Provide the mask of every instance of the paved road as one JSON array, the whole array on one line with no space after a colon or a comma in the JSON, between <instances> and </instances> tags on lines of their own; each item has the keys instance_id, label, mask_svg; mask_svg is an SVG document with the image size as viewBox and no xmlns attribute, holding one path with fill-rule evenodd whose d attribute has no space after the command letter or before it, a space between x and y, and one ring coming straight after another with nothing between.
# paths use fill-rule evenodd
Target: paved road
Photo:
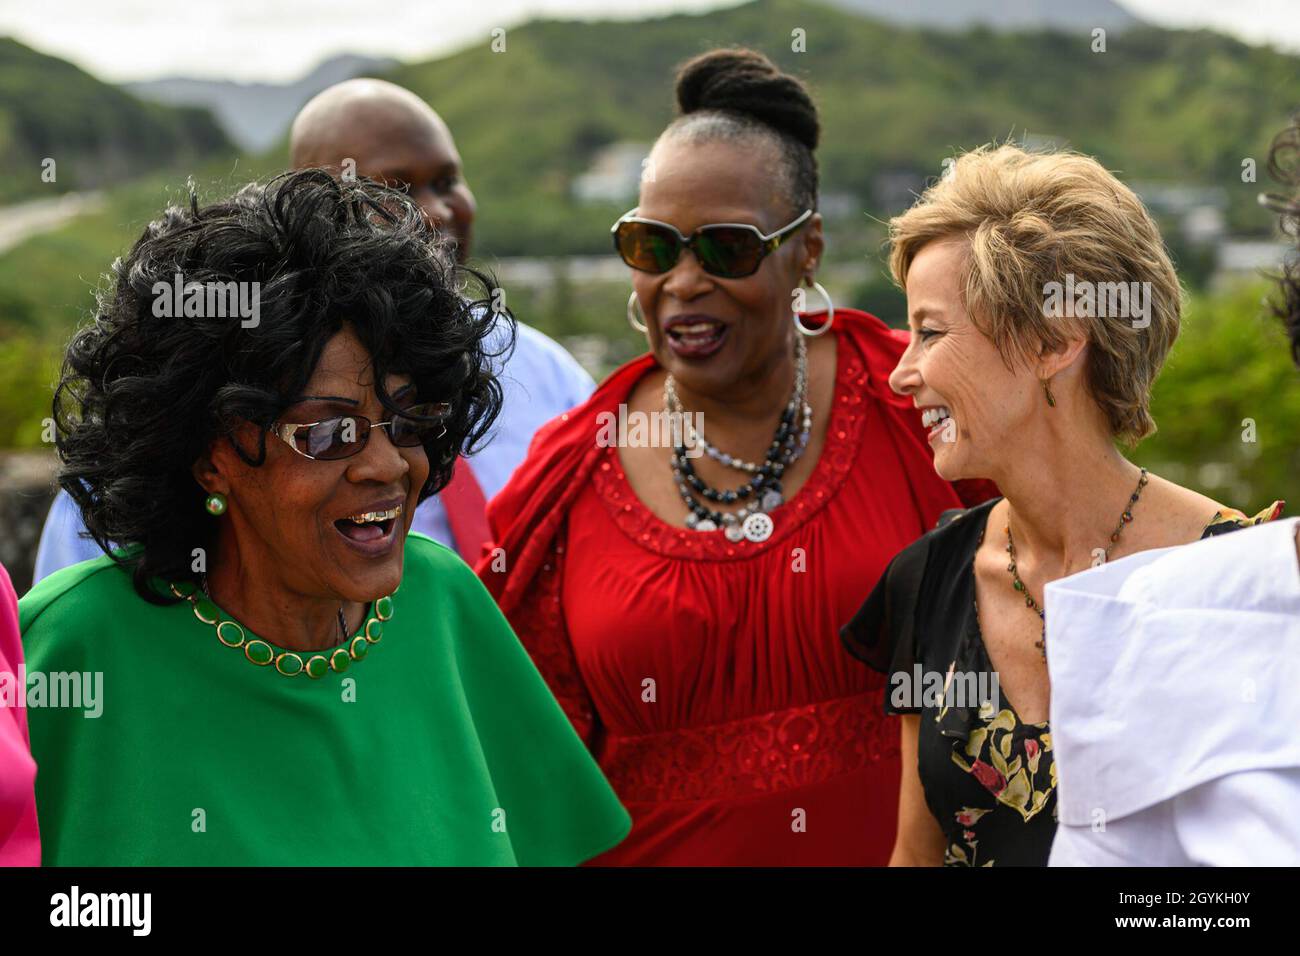
<instances>
[{"instance_id":1,"label":"paved road","mask_svg":"<svg viewBox=\"0 0 1300 956\"><path fill-rule=\"evenodd\" d=\"M34 235L51 230L80 215L97 211L103 206L103 193L97 192L74 192L46 199L33 200L0 208L0 254L5 252Z\"/></svg>"}]
</instances>

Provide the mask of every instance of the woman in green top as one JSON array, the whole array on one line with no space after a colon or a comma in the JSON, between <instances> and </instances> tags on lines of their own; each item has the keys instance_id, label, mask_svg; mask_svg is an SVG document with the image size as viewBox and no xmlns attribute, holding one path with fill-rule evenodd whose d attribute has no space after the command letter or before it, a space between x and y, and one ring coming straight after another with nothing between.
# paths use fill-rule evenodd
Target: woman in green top
<instances>
[{"instance_id":1,"label":"woman in green top","mask_svg":"<svg viewBox=\"0 0 1300 956\"><path fill-rule=\"evenodd\" d=\"M500 410L500 389L486 341L509 315L467 300L467 279L491 287L488 277L456 267L413 203L399 193L309 170L246 188L225 203L169 209L114 267L114 288L70 345L55 402L61 477L97 543L113 553L43 579L20 603L44 861L58 865L569 865L604 852L627 834L630 820L482 585L452 551L407 530L417 503L447 485L458 452L475 448Z\"/></svg>"}]
</instances>

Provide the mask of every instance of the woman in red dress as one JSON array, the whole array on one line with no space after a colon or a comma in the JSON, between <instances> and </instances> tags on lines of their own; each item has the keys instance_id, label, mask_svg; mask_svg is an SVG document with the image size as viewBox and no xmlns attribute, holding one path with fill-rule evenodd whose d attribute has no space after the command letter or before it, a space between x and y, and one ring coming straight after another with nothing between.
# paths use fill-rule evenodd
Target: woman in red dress
<instances>
[{"instance_id":1,"label":"woman in red dress","mask_svg":"<svg viewBox=\"0 0 1300 956\"><path fill-rule=\"evenodd\" d=\"M628 839L592 863L608 865L884 865L895 835L899 771L897 731L882 714L882 679L846 658L836 637L895 553L934 525L942 511L963 504L956 489L936 476L917 413L886 381L908 340L868 314L844 309L802 316L790 312L801 282L811 283L824 245L816 202L816 109L801 83L750 51L715 51L686 64L677 80L680 115L656 143L639 207L616 224L616 245L634 272L629 318L645 326L651 353L617 370L587 402L540 429L526 460L488 510L494 541L478 570L635 821ZM667 410L686 423L666 444L638 425ZM966 499L973 504L994 492L976 485Z\"/></svg>"}]
</instances>

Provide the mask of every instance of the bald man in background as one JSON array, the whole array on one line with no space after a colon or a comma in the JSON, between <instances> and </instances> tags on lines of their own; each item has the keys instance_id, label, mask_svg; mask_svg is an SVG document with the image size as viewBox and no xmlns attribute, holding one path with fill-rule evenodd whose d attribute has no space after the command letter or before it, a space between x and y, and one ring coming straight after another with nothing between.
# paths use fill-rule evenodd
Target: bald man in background
<instances>
[{"instance_id":1,"label":"bald man in background","mask_svg":"<svg viewBox=\"0 0 1300 956\"><path fill-rule=\"evenodd\" d=\"M437 113L414 93L386 81L364 78L345 81L322 91L301 109L290 130L290 157L293 168L323 167L338 175L355 165L354 173L406 190L438 230L455 241L457 260L465 262L471 247L476 204L465 178L451 132ZM425 500L417 511L411 527L453 548L472 565L489 535L485 514L486 502L501 489L526 454L533 435L543 423L586 400L595 382L561 346L540 332L519 321L515 349L499 372L504 394L502 413L487 444L471 459L458 462L453 479L440 495ZM81 535L84 525L72 499L61 490L46 520L37 554L34 582L59 569L100 555L95 541Z\"/></svg>"},{"instance_id":2,"label":"bald man in background","mask_svg":"<svg viewBox=\"0 0 1300 956\"><path fill-rule=\"evenodd\" d=\"M290 134L290 158L293 168L324 167L338 175L347 158L355 164L355 173L406 190L438 229L456 240L458 259L463 263L468 256L477 203L464 179L460 158L448 127L438 114L414 93L386 81L365 78L346 81L327 88L307 103L294 120Z\"/></svg>"}]
</instances>

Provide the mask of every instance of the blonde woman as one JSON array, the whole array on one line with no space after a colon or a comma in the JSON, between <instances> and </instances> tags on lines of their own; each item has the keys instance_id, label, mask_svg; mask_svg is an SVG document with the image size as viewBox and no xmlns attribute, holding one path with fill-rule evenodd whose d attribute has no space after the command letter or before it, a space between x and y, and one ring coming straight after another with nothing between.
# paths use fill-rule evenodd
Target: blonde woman
<instances>
[{"instance_id":1,"label":"blonde woman","mask_svg":"<svg viewBox=\"0 0 1300 956\"><path fill-rule=\"evenodd\" d=\"M890 862L896 865L1045 865L1056 826L1056 776L1048 717L1050 695L1043 597L1045 583L1135 552L1181 544L1252 521L1205 496L1153 475L1120 452L1156 429L1149 410L1150 390L1179 331L1181 289L1157 227L1137 197L1093 159L1073 154L1036 154L1006 145L969 152L908 211L891 222L891 270L907 294L912 340L889 380L893 390L910 398L928 430L937 474L948 480L979 477L995 480L1005 497L965 510L900 553L842 636L850 652L891 677L885 710L902 715L902 773L898 836Z\"/></svg>"}]
</instances>

